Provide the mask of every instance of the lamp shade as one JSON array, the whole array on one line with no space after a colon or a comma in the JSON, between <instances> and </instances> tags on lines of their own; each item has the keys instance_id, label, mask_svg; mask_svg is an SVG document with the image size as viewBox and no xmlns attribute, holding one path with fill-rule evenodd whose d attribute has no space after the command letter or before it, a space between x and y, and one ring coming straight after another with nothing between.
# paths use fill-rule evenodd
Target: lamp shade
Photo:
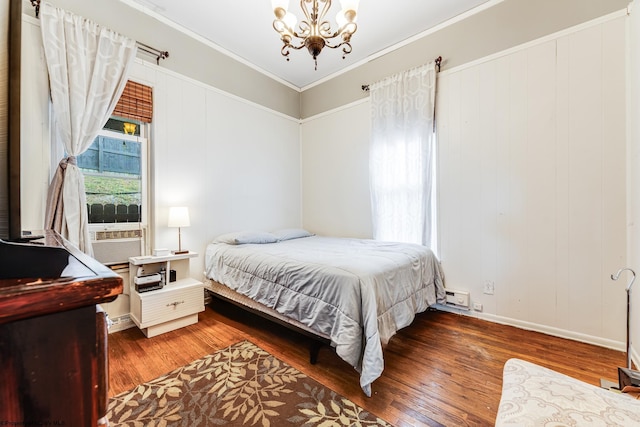
<instances>
[{"instance_id":1,"label":"lamp shade","mask_svg":"<svg viewBox=\"0 0 640 427\"><path fill-rule=\"evenodd\" d=\"M296 25L297 21L297 17L293 14L289 12L287 12L285 16L284 15L283 20L288 27L289 30L292 30Z\"/></svg>"},{"instance_id":2,"label":"lamp shade","mask_svg":"<svg viewBox=\"0 0 640 427\"><path fill-rule=\"evenodd\" d=\"M187 207L170 207L169 212L168 227L186 227L190 226L189 212Z\"/></svg>"}]
</instances>

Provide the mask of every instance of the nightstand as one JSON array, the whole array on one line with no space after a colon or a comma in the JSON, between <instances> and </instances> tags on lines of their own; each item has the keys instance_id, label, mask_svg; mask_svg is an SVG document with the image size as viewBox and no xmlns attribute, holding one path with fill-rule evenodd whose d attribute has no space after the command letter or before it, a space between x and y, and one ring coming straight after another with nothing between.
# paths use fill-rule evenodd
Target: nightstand
<instances>
[{"instance_id":1,"label":"nightstand","mask_svg":"<svg viewBox=\"0 0 640 427\"><path fill-rule=\"evenodd\" d=\"M189 264L190 258L197 257L198 253L191 252L184 254L174 254L163 256L142 256L129 258L131 319L148 338L186 326L197 323L198 319L198 313L204 311L204 286L202 282L189 277L190 269ZM175 271L175 281L171 281L171 270Z\"/></svg>"}]
</instances>

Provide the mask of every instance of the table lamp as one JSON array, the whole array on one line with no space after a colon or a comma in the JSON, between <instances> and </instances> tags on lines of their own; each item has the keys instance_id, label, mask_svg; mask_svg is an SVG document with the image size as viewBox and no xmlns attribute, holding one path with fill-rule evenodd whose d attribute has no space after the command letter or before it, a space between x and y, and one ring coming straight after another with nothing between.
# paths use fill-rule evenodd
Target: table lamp
<instances>
[{"instance_id":1,"label":"table lamp","mask_svg":"<svg viewBox=\"0 0 640 427\"><path fill-rule=\"evenodd\" d=\"M187 250L183 250L181 246L181 227L186 227L190 226L189 212L187 207L170 207L169 212L168 227L178 227L178 236L179 246L178 250L172 252L175 254L184 254L190 252Z\"/></svg>"}]
</instances>

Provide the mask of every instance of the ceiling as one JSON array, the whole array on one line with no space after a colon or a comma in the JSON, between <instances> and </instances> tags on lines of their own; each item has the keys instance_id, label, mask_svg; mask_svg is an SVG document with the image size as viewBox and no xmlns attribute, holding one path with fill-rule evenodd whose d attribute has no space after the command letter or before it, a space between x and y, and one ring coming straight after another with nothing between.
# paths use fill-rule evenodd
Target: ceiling
<instances>
[{"instance_id":1,"label":"ceiling","mask_svg":"<svg viewBox=\"0 0 640 427\"><path fill-rule=\"evenodd\" d=\"M288 62L281 54L282 43L272 25L274 18L270 0L121 0L156 18L206 39L218 48L263 72L295 87L302 89L369 60L380 52L422 33L437 25L490 1L486 0L361 0L357 18L358 29L351 39L353 51L343 59L341 49L324 49L318 57L318 68L314 70L314 61L306 49L292 50ZM289 11L298 16L298 23L302 18L299 1L290 1ZM340 1L334 0L334 4L328 14L330 22L335 26L335 14L340 8Z\"/></svg>"}]
</instances>

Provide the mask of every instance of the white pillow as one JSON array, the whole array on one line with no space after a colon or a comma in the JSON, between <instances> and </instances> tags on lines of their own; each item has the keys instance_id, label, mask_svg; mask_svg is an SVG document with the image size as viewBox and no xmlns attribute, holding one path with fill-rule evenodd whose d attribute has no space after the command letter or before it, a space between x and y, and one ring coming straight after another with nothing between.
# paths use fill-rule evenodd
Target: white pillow
<instances>
[{"instance_id":1,"label":"white pillow","mask_svg":"<svg viewBox=\"0 0 640 427\"><path fill-rule=\"evenodd\" d=\"M239 232L234 232L221 235L214 239L214 242L221 243L225 243L234 245L239 244L255 244L274 243L278 242L278 238L274 234L262 231L241 231Z\"/></svg>"},{"instance_id":2,"label":"white pillow","mask_svg":"<svg viewBox=\"0 0 640 427\"><path fill-rule=\"evenodd\" d=\"M293 228L283 229L272 232L278 239L279 241L283 241L287 240L301 238L315 235L303 229Z\"/></svg>"}]
</instances>

